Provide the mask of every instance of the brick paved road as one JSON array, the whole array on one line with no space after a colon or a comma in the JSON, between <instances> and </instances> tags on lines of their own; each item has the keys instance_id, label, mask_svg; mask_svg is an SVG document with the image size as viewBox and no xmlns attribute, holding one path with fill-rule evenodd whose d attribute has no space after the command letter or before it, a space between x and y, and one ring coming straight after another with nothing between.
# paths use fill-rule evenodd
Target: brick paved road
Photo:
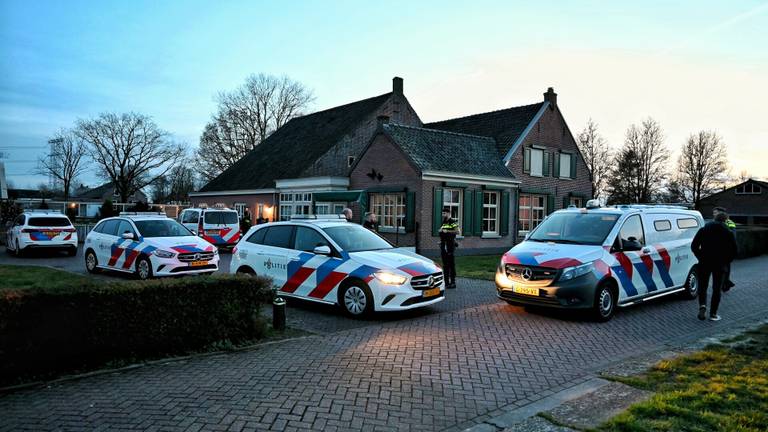
<instances>
[{"instance_id":1,"label":"brick paved road","mask_svg":"<svg viewBox=\"0 0 768 432\"><path fill-rule=\"evenodd\" d=\"M187 360L62 383L49 388L26 390L0 397L0 430L34 429L38 430L123 429L169 430L442 430L472 425L471 421L511 403L524 403L555 388L584 378L589 372L619 360L705 335L717 329L768 318L768 283L765 278L768 256L737 262L733 274L738 287L725 296L722 308L723 322L698 322L694 302L669 299L622 311L610 323L598 324L552 313L529 312L503 303L481 301L492 296L492 284L476 284L476 288L459 287L472 302L463 305L457 300L422 316L398 317L390 321L372 320L359 327L266 346L250 351Z\"/></svg>"}]
</instances>

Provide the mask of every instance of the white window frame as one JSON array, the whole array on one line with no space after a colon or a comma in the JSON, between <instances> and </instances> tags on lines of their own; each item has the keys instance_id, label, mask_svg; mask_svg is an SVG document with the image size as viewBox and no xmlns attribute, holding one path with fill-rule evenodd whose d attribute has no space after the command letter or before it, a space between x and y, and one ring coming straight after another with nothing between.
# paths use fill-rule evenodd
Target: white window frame
<instances>
[{"instance_id":1,"label":"white window frame","mask_svg":"<svg viewBox=\"0 0 768 432\"><path fill-rule=\"evenodd\" d=\"M456 223L460 228L462 226L463 200L463 189L451 188L443 189L443 206L442 210L444 213L447 209L451 216L456 222ZM456 193L457 200L453 202L453 194ZM446 195L452 198L446 201ZM454 214L454 209L455 211L455 217Z\"/></svg>"},{"instance_id":2,"label":"white window frame","mask_svg":"<svg viewBox=\"0 0 768 432\"><path fill-rule=\"evenodd\" d=\"M395 224L397 224L397 231L401 233L405 232L405 193L401 192L395 193L370 193L370 210L376 214L380 231L385 232L395 232Z\"/></svg>"},{"instance_id":3,"label":"white window frame","mask_svg":"<svg viewBox=\"0 0 768 432\"><path fill-rule=\"evenodd\" d=\"M500 220L500 193L497 191L483 191L483 201L482 224L482 237L494 237L499 236ZM486 198L491 196L495 197L495 202L491 203L492 200ZM492 230L486 228L491 228L491 222L494 225Z\"/></svg>"},{"instance_id":4,"label":"white window frame","mask_svg":"<svg viewBox=\"0 0 768 432\"><path fill-rule=\"evenodd\" d=\"M762 193L762 189L759 185L752 183L748 183L736 187L735 194L740 195L758 195ZM749 190L747 189L749 186Z\"/></svg>"},{"instance_id":5,"label":"white window frame","mask_svg":"<svg viewBox=\"0 0 768 432\"><path fill-rule=\"evenodd\" d=\"M246 210L248 206L247 203L241 202L235 202L233 205L234 209L236 210L238 214L241 219L243 218L245 213L245 208Z\"/></svg>"},{"instance_id":6,"label":"white window frame","mask_svg":"<svg viewBox=\"0 0 768 432\"><path fill-rule=\"evenodd\" d=\"M537 148L530 148L530 176L543 177L544 159L544 150ZM539 158L536 161L536 155Z\"/></svg>"},{"instance_id":7,"label":"white window frame","mask_svg":"<svg viewBox=\"0 0 768 432\"><path fill-rule=\"evenodd\" d=\"M559 171L558 176L562 179L569 179L572 177L571 168L571 162L573 155L569 153L559 153ZM565 159L568 162L564 162ZM565 174L563 173L565 169Z\"/></svg>"},{"instance_id":8,"label":"white window frame","mask_svg":"<svg viewBox=\"0 0 768 432\"><path fill-rule=\"evenodd\" d=\"M547 196L542 194L525 193L521 193L519 197L518 212L518 216L519 234L524 235L536 228L543 220L547 214ZM534 201L538 201L538 198L541 198L542 205L534 205ZM527 218L523 218L523 210L526 210L528 214ZM527 230L523 227L527 225ZM540 214L542 217L535 216Z\"/></svg>"}]
</instances>

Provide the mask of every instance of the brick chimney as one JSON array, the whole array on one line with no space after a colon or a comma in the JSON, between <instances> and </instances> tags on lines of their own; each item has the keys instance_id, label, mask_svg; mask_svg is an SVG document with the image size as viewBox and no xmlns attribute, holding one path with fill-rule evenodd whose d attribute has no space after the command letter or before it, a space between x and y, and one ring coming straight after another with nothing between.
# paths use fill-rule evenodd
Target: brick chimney
<instances>
[{"instance_id":1,"label":"brick chimney","mask_svg":"<svg viewBox=\"0 0 768 432\"><path fill-rule=\"evenodd\" d=\"M403 95L403 79L399 77L394 77L392 80L393 84L393 88L392 89L393 93L399 95Z\"/></svg>"},{"instance_id":2,"label":"brick chimney","mask_svg":"<svg viewBox=\"0 0 768 432\"><path fill-rule=\"evenodd\" d=\"M554 92L553 87L549 87L546 93L542 94L544 95L544 101L550 103L550 109L554 109L557 105L557 94Z\"/></svg>"}]
</instances>

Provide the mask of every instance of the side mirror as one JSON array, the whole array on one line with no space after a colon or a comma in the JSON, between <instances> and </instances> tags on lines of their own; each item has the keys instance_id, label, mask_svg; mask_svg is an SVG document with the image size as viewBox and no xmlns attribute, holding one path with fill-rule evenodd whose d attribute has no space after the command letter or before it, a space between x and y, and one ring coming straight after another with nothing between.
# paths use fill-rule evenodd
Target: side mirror
<instances>
[{"instance_id":1,"label":"side mirror","mask_svg":"<svg viewBox=\"0 0 768 432\"><path fill-rule=\"evenodd\" d=\"M313 253L319 255L330 255L331 251L330 247L326 245L321 245L323 246L318 246L314 248Z\"/></svg>"},{"instance_id":2,"label":"side mirror","mask_svg":"<svg viewBox=\"0 0 768 432\"><path fill-rule=\"evenodd\" d=\"M134 234L130 232L124 232L121 237L124 239L134 240Z\"/></svg>"}]
</instances>

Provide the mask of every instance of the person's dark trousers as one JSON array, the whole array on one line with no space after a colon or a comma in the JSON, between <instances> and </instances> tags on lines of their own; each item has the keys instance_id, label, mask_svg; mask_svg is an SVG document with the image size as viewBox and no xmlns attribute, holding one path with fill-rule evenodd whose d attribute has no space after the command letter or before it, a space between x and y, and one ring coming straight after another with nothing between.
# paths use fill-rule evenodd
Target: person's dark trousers
<instances>
[{"instance_id":1,"label":"person's dark trousers","mask_svg":"<svg viewBox=\"0 0 768 432\"><path fill-rule=\"evenodd\" d=\"M454 254L446 253L444 251L441 255L443 265L444 279L446 286L455 286L455 279L456 275Z\"/></svg>"},{"instance_id":2,"label":"person's dark trousers","mask_svg":"<svg viewBox=\"0 0 768 432\"><path fill-rule=\"evenodd\" d=\"M726 267L722 266L713 267L701 265L698 266L699 279L699 289L698 294L700 307L706 306L707 300L707 294L710 276L712 279L712 295L710 307L710 315L716 315L717 313L721 297L722 289L726 274Z\"/></svg>"}]
</instances>

